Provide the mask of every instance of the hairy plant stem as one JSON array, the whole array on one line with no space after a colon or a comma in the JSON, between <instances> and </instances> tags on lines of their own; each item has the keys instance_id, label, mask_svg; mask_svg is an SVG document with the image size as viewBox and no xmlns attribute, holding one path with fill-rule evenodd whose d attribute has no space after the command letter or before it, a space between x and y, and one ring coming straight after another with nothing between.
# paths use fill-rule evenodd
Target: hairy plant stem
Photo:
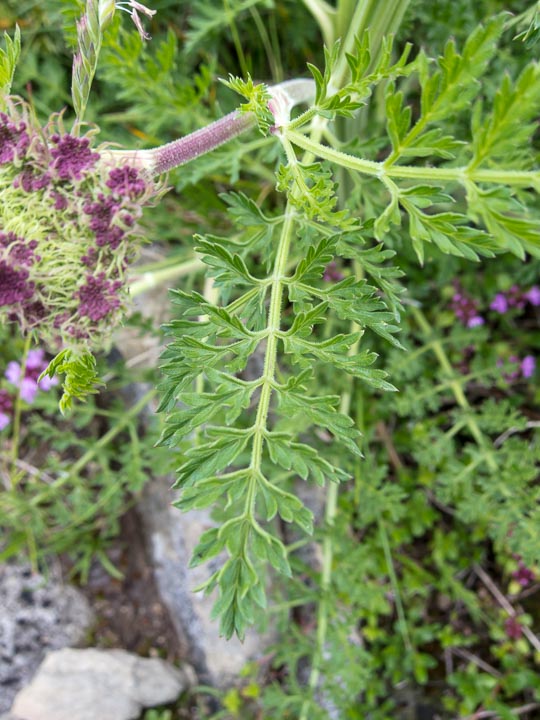
<instances>
[{"instance_id":1,"label":"hairy plant stem","mask_svg":"<svg viewBox=\"0 0 540 720\"><path fill-rule=\"evenodd\" d=\"M267 422L273 386L275 382L278 342L281 320L281 309L288 259L293 232L295 211L289 202L286 207L273 270L267 329L268 333L265 354L261 390L254 427L252 451L250 465L252 472L248 490L249 514L253 519L256 486L261 473L262 455L264 439L267 429Z\"/></svg>"},{"instance_id":2,"label":"hairy plant stem","mask_svg":"<svg viewBox=\"0 0 540 720\"><path fill-rule=\"evenodd\" d=\"M458 380L454 378L454 373L452 367L442 343L431 338L432 333L430 325L421 310L413 306L411 309L412 314L422 331L429 340L432 349L441 367L448 376L449 380L447 384L450 387L459 406L470 413L472 409L462 388ZM484 457L489 469L493 472L497 471L498 465L487 445L486 439L472 414L465 418L465 423L469 429L475 441L484 453Z\"/></svg>"},{"instance_id":3,"label":"hairy plant stem","mask_svg":"<svg viewBox=\"0 0 540 720\"><path fill-rule=\"evenodd\" d=\"M253 113L236 110L231 113L188 135L156 148L143 150L111 150L102 152L102 158L127 161L151 175L159 175L180 166L217 148L255 126L256 118ZM268 88L271 96L281 97L285 96L292 107L298 104L312 101L315 93L314 80L293 79Z\"/></svg>"},{"instance_id":4,"label":"hairy plant stem","mask_svg":"<svg viewBox=\"0 0 540 720\"><path fill-rule=\"evenodd\" d=\"M361 159L317 142L297 131L288 127L283 130L287 138L295 145L311 153L315 156L329 161L345 168L376 177L382 181L386 178L396 178L418 180L425 182L456 182L464 184L468 181L475 183L490 183L510 185L521 187L533 187L540 192L540 171L521 171L490 169L470 169L466 166L447 168L392 165L388 166L383 162L378 162Z\"/></svg>"}]
</instances>

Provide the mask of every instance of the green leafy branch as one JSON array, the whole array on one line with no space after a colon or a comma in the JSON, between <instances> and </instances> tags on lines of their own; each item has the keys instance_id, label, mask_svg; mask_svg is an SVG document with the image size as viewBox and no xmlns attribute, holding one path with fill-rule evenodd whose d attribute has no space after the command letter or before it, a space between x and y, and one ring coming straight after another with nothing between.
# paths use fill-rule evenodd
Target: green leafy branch
<instances>
[{"instance_id":1,"label":"green leafy branch","mask_svg":"<svg viewBox=\"0 0 540 720\"><path fill-rule=\"evenodd\" d=\"M314 365L331 365L381 390L395 389L385 379L385 372L371 367L377 356L369 351L347 354L362 333L336 334L330 338L316 338L312 330L325 321L329 309L334 306L338 315L353 317L393 341L392 315L368 284L347 280L334 290L325 288L321 279L327 262L335 255L337 238L329 238L313 246L314 237L291 203L280 218L268 219L242 195L227 198L235 217L246 225L241 236L231 240L215 237L198 238L198 248L224 298L235 289L237 297L218 307L196 292L175 291L171 297L180 314L166 328L173 339L165 351L161 409L169 412L162 442L172 447L183 447L195 431L195 443L185 450L176 486L183 491L177 505L183 510L219 505L226 516L224 524L203 534L192 561L197 565L225 551L229 555L203 586L207 593L219 587L219 596L214 613L220 615L223 634L244 634L257 606L265 606L263 565L267 562L282 574L290 575L287 553L273 522L276 515L286 522L294 522L305 532L311 532L312 515L287 488L287 480L296 476L319 483L344 481L348 474L298 437L315 425L328 432L351 453L358 453L357 434L351 419L337 409L338 396L309 394L306 389L313 384ZM278 236L273 245L272 271L268 278L257 278L247 261L262 237L256 226L267 224L264 236L268 241ZM263 350L263 368L256 378L246 377L248 359ZM296 248L292 242L303 235L307 248ZM202 382L209 390L193 393L193 384ZM295 310L290 321L283 314L284 305ZM288 270L294 256L300 256L292 271ZM295 363L300 365L299 373L290 372Z\"/></svg>"}]
</instances>

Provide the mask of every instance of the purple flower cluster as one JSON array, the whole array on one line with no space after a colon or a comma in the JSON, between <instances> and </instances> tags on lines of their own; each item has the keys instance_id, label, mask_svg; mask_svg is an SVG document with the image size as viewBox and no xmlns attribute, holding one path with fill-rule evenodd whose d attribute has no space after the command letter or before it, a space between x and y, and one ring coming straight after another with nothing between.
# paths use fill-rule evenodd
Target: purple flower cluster
<instances>
[{"instance_id":1,"label":"purple flower cluster","mask_svg":"<svg viewBox=\"0 0 540 720\"><path fill-rule=\"evenodd\" d=\"M516 284L507 291L497 293L490 305L490 309L500 314L505 314L510 310L514 308L520 310L524 309L527 303L535 307L540 306L540 288L536 286L531 287L528 291L523 292Z\"/></svg>"},{"instance_id":2,"label":"purple flower cluster","mask_svg":"<svg viewBox=\"0 0 540 720\"><path fill-rule=\"evenodd\" d=\"M53 134L49 140L55 145L50 152L51 157L50 168L55 171L59 179L64 180L80 180L85 172L94 166L99 158L99 153L91 151L89 139L85 137L81 138L66 134L62 136L58 134Z\"/></svg>"},{"instance_id":3,"label":"purple flower cluster","mask_svg":"<svg viewBox=\"0 0 540 720\"><path fill-rule=\"evenodd\" d=\"M0 113L0 201L2 205L0 224L0 318L18 322L23 332L32 330L47 344L57 346L74 339L91 341L95 337L101 341L118 323L127 294L126 269L136 255L137 243L132 240L139 234L137 223L143 208L155 198L158 187L135 167L116 163L91 147L91 133L79 138L64 131L61 116L54 116L43 129L32 126L32 116L22 101L8 99L7 113Z\"/></svg>"},{"instance_id":4,"label":"purple flower cluster","mask_svg":"<svg viewBox=\"0 0 540 720\"><path fill-rule=\"evenodd\" d=\"M504 625L505 633L508 638L512 640L518 640L521 638L523 631L523 626L514 616L510 616L512 617L507 618Z\"/></svg>"},{"instance_id":5,"label":"purple flower cluster","mask_svg":"<svg viewBox=\"0 0 540 720\"><path fill-rule=\"evenodd\" d=\"M512 572L513 579L517 581L522 587L526 587L535 580L535 573L529 568L525 565L519 556L517 556L518 561L518 565L517 569Z\"/></svg>"},{"instance_id":6,"label":"purple flower cluster","mask_svg":"<svg viewBox=\"0 0 540 720\"><path fill-rule=\"evenodd\" d=\"M101 273L97 276L87 275L86 281L77 292L76 295L80 301L79 310L80 314L87 317L96 322L106 317L119 307L120 303L117 293L122 284L120 280L112 281L106 279L105 273Z\"/></svg>"},{"instance_id":7,"label":"purple flower cluster","mask_svg":"<svg viewBox=\"0 0 540 720\"><path fill-rule=\"evenodd\" d=\"M540 306L540 287L534 286L524 292L515 284L508 291L497 293L489 306L491 310L503 315L512 309L517 310L524 310L528 304L533 307ZM451 308L463 325L470 328L478 327L485 324L485 320L480 311L480 305L478 301L470 296L456 282L454 294L451 301ZM511 355L505 362L500 358L497 362L497 367L502 367L510 364L510 368L504 375L504 379L509 382L532 378L536 370L536 361L533 355L527 355L521 358L516 355ZM465 358L462 368L463 372L469 372L468 361L475 348L468 347L466 353L469 357Z\"/></svg>"},{"instance_id":8,"label":"purple flower cluster","mask_svg":"<svg viewBox=\"0 0 540 720\"><path fill-rule=\"evenodd\" d=\"M23 121L13 121L9 116L4 113L0 113L0 164L11 163L22 158L25 154L30 143L30 138L27 129L27 124Z\"/></svg>"},{"instance_id":9,"label":"purple flower cluster","mask_svg":"<svg viewBox=\"0 0 540 720\"><path fill-rule=\"evenodd\" d=\"M536 368L536 361L533 355L527 355L522 359L521 359L515 355L511 355L506 362L512 367L509 371L504 374L504 377L507 382L512 382L521 379L529 379L534 375ZM505 364L500 358L497 362L497 366L502 368Z\"/></svg>"},{"instance_id":10,"label":"purple flower cluster","mask_svg":"<svg viewBox=\"0 0 540 720\"><path fill-rule=\"evenodd\" d=\"M39 381L39 377L48 365L44 351L39 349L29 351L27 356L23 374L21 364L15 361L9 362L4 375L10 385L18 389L21 399L30 404L35 400L38 390L47 391L59 382L56 378L45 377ZM6 389L0 389L0 430L4 429L10 422L14 404L13 394Z\"/></svg>"},{"instance_id":11,"label":"purple flower cluster","mask_svg":"<svg viewBox=\"0 0 540 720\"><path fill-rule=\"evenodd\" d=\"M485 321L478 311L478 302L467 294L457 285L451 301L451 308L458 319L467 327L471 328L483 325Z\"/></svg>"}]
</instances>

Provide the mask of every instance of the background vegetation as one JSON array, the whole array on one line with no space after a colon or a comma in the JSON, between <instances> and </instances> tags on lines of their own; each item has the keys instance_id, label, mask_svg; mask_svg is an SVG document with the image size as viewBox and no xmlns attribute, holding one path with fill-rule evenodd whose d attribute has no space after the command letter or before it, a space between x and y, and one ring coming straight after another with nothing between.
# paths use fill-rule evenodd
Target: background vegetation
<instances>
[{"instance_id":1,"label":"background vegetation","mask_svg":"<svg viewBox=\"0 0 540 720\"><path fill-rule=\"evenodd\" d=\"M353 478L340 487L338 514L332 528L320 522L314 539L331 538L334 552L330 582L322 593L319 572L302 552L290 556L294 579L272 583L272 615L282 632L268 663L250 666L237 685L222 696L223 709L215 718L298 718L310 700L309 718L404 718L416 708L417 717L531 719L540 714L540 643L534 634L539 604L538 428L540 423L535 363L540 348L538 259L501 255L478 264L428 246L421 266L404 228L393 228L385 245L396 252L398 271L387 279L402 302L400 350L373 334L369 341L399 394L348 383L332 369L318 375L328 394L347 393L361 440L362 459L351 458L321 430L310 440ZM103 138L130 147L152 147L191 131L235 108L238 98L216 81L231 74L274 83L291 77L308 77L306 63L325 66L320 29L302 2L274 0L208 0L196 3L156 0L148 45L118 16L107 33L87 119L99 124ZM154 447L164 422L157 416L140 435L138 413L154 396L153 391L129 407L121 390L134 381L158 382L158 370L136 373L115 355L104 353L100 359L108 387L75 410L68 423L57 416L55 388L24 408L17 445L8 425L0 437L3 489L0 495L1 559L28 555L35 566L60 553L68 553L82 583L95 556L114 574L106 546L118 531L118 520L151 476L178 466L178 456ZM169 174L172 191L144 219L147 237L167 263L193 259L193 234L232 233L234 219L220 195L232 190L243 193L271 213L282 207L274 172L278 160L272 139L254 133ZM23 32L23 50L13 91L31 98L41 119L71 102L69 90L75 19L82 8L69 0L4 2L0 25L11 33L18 22ZM503 10L518 14L528 9L528 2L412 1L396 39L396 58L408 40L436 58L451 35L460 48L477 25ZM352 121L337 119L337 130L354 150L375 158L381 150L385 113L382 93ZM514 78L539 49L517 39L507 30L483 84L483 102L490 103L506 72ZM344 173L338 176L340 206L381 207L383 192ZM23 341L11 327L2 330L2 364L21 360ZM320 604L325 603L327 628L324 648L318 644L315 618ZM327 268L328 282L335 282L351 270L345 259ZM314 689L305 686L314 656L321 680ZM176 287L202 290L203 276L194 274ZM145 333L160 331L135 315L129 322ZM320 332L329 338L342 328L336 318ZM469 121L463 114L447 120L454 128ZM197 717L210 717L201 694ZM282 528L288 543L299 541L289 529ZM538 132L533 145L537 164L540 150ZM182 711L171 709L158 716L164 720Z\"/></svg>"}]
</instances>

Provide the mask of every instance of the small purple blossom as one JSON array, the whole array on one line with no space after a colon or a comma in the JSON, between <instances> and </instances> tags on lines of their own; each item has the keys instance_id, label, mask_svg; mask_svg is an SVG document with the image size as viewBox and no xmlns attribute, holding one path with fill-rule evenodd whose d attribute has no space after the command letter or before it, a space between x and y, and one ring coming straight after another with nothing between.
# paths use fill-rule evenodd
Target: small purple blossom
<instances>
[{"instance_id":1,"label":"small purple blossom","mask_svg":"<svg viewBox=\"0 0 540 720\"><path fill-rule=\"evenodd\" d=\"M68 207L68 199L56 191L51 191L51 195L54 201L54 206L55 210L62 211Z\"/></svg>"},{"instance_id":2,"label":"small purple blossom","mask_svg":"<svg viewBox=\"0 0 540 720\"><path fill-rule=\"evenodd\" d=\"M10 163L17 159L23 158L30 143L30 139L27 130L25 122L14 123L5 113L0 113L0 164Z\"/></svg>"},{"instance_id":3,"label":"small purple blossom","mask_svg":"<svg viewBox=\"0 0 540 720\"><path fill-rule=\"evenodd\" d=\"M536 368L536 362L534 356L528 355L521 359L515 355L511 355L506 362L512 367L509 372L504 373L504 379L508 382L512 382L518 380L519 378L528 379L533 376ZM497 367L502 368L505 364L501 358L496 363Z\"/></svg>"},{"instance_id":4,"label":"small purple blossom","mask_svg":"<svg viewBox=\"0 0 540 720\"><path fill-rule=\"evenodd\" d=\"M46 391L58 383L57 378L44 377L40 382L39 377L46 368L48 364L43 349L30 350L26 359L24 376L22 376L22 365L15 361L9 362L4 373L6 380L19 389L20 396L26 403L33 404L39 389Z\"/></svg>"},{"instance_id":5,"label":"small purple blossom","mask_svg":"<svg viewBox=\"0 0 540 720\"><path fill-rule=\"evenodd\" d=\"M55 171L59 179L64 180L80 180L84 171L86 171L93 167L99 158L99 153L91 151L88 138L80 138L67 134L61 136L56 134L51 136L51 142L57 145L51 151L52 160L50 164L50 168Z\"/></svg>"},{"instance_id":6,"label":"small purple blossom","mask_svg":"<svg viewBox=\"0 0 540 720\"><path fill-rule=\"evenodd\" d=\"M506 619L504 626L505 633L509 639L515 640L519 640L522 636L523 628L520 622L513 616Z\"/></svg>"},{"instance_id":7,"label":"small purple blossom","mask_svg":"<svg viewBox=\"0 0 540 720\"><path fill-rule=\"evenodd\" d=\"M18 267L23 266L30 267L41 258L35 252L39 243L35 240L28 242L23 238L20 238L11 232L7 233L0 233L0 255L13 266Z\"/></svg>"},{"instance_id":8,"label":"small purple blossom","mask_svg":"<svg viewBox=\"0 0 540 720\"><path fill-rule=\"evenodd\" d=\"M534 356L528 355L523 358L520 365L521 373L523 378L527 379L533 376L535 372L536 366L536 362Z\"/></svg>"},{"instance_id":9,"label":"small purple blossom","mask_svg":"<svg viewBox=\"0 0 540 720\"><path fill-rule=\"evenodd\" d=\"M526 587L535 580L535 575L533 571L529 568L520 560L519 563L518 568L512 572L512 576L522 587Z\"/></svg>"},{"instance_id":10,"label":"small purple blossom","mask_svg":"<svg viewBox=\"0 0 540 720\"><path fill-rule=\"evenodd\" d=\"M478 303L472 298L456 287L456 291L452 298L451 307L457 318L467 327L472 328L480 326L485 322L483 318L478 312Z\"/></svg>"},{"instance_id":11,"label":"small purple blossom","mask_svg":"<svg viewBox=\"0 0 540 720\"><path fill-rule=\"evenodd\" d=\"M34 293L34 283L28 280L29 274L27 269L23 268L18 270L12 267L5 260L0 260L0 306L10 306L19 303L23 303L31 298Z\"/></svg>"},{"instance_id":12,"label":"small purple blossom","mask_svg":"<svg viewBox=\"0 0 540 720\"><path fill-rule=\"evenodd\" d=\"M113 197L106 197L101 193L96 202L89 202L85 204L83 208L84 212L91 217L89 225L92 230L97 234L106 232L110 225L119 206Z\"/></svg>"},{"instance_id":13,"label":"small purple blossom","mask_svg":"<svg viewBox=\"0 0 540 720\"><path fill-rule=\"evenodd\" d=\"M475 315L467 320L467 327L472 328L484 325L485 323L484 319L479 315Z\"/></svg>"},{"instance_id":14,"label":"small purple blossom","mask_svg":"<svg viewBox=\"0 0 540 720\"><path fill-rule=\"evenodd\" d=\"M123 283L116 281L107 280L104 273L100 273L97 277L88 274L85 284L79 289L75 295L80 301L79 310L80 315L89 317L94 322L98 322L120 306L120 300L117 296L117 292Z\"/></svg>"},{"instance_id":15,"label":"small purple blossom","mask_svg":"<svg viewBox=\"0 0 540 720\"><path fill-rule=\"evenodd\" d=\"M490 305L490 309L491 309L500 314L505 314L508 310L509 305L505 295L502 293L497 293L494 298Z\"/></svg>"},{"instance_id":16,"label":"small purple blossom","mask_svg":"<svg viewBox=\"0 0 540 720\"><path fill-rule=\"evenodd\" d=\"M106 183L107 187L111 189L115 194L133 199L137 199L143 195L146 189L146 183L136 168L127 166L117 168L113 168L109 174L109 178Z\"/></svg>"},{"instance_id":17,"label":"small purple blossom","mask_svg":"<svg viewBox=\"0 0 540 720\"><path fill-rule=\"evenodd\" d=\"M530 304L536 307L540 305L540 288L537 286L533 286L526 292L524 296Z\"/></svg>"},{"instance_id":18,"label":"small purple blossom","mask_svg":"<svg viewBox=\"0 0 540 720\"><path fill-rule=\"evenodd\" d=\"M0 389L0 431L4 429L10 422L11 418L11 413L13 405L12 399L10 395L7 390Z\"/></svg>"},{"instance_id":19,"label":"small purple blossom","mask_svg":"<svg viewBox=\"0 0 540 720\"><path fill-rule=\"evenodd\" d=\"M509 307L514 307L520 309L524 308L525 302L525 298L524 294L521 290L517 285L513 285L506 293L506 297Z\"/></svg>"},{"instance_id":20,"label":"small purple blossom","mask_svg":"<svg viewBox=\"0 0 540 720\"><path fill-rule=\"evenodd\" d=\"M25 168L14 181L14 187L22 187L23 190L28 193L40 191L49 185L51 181L49 173L38 173L29 168Z\"/></svg>"}]
</instances>

